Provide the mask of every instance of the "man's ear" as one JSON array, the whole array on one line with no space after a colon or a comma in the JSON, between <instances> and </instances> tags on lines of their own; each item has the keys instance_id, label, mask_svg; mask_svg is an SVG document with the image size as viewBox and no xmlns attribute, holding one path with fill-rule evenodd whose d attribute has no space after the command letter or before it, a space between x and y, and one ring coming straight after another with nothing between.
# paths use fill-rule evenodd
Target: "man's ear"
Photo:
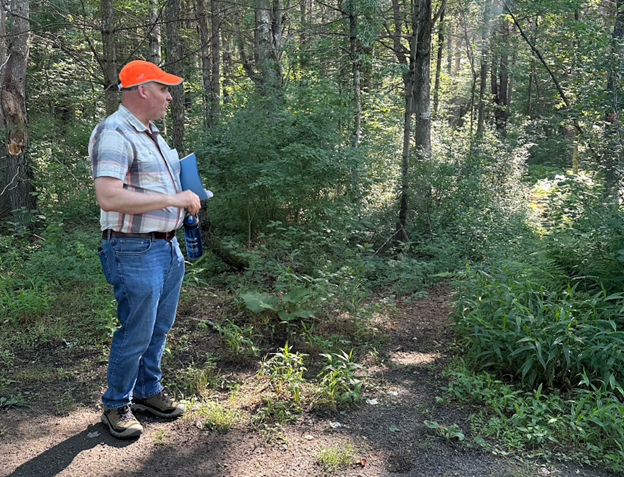
<instances>
[{"instance_id":1,"label":"man's ear","mask_svg":"<svg viewBox=\"0 0 624 477\"><path fill-rule=\"evenodd\" d=\"M145 93L146 87L146 85L144 84L142 85L138 85L137 90L139 94L140 97L144 99L147 97Z\"/></svg>"}]
</instances>

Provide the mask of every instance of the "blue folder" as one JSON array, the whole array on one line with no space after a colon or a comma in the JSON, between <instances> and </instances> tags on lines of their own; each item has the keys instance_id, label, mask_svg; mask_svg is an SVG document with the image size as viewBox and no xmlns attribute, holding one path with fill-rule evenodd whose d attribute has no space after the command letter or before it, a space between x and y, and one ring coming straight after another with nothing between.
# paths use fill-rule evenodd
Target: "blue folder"
<instances>
[{"instance_id":1,"label":"blue folder","mask_svg":"<svg viewBox=\"0 0 624 477\"><path fill-rule=\"evenodd\" d=\"M181 171L180 176L181 183L183 190L190 190L197 194L200 200L208 199L213 196L212 192L206 190L203 186L199 175L195 153L191 153L180 160Z\"/></svg>"}]
</instances>

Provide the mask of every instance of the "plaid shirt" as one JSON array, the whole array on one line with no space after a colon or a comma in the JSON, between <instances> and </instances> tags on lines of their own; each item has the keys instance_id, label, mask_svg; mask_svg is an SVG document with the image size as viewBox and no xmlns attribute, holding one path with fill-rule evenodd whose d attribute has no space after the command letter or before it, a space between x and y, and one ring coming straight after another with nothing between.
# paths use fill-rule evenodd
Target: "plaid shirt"
<instances>
[{"instance_id":1,"label":"plaid shirt","mask_svg":"<svg viewBox=\"0 0 624 477\"><path fill-rule=\"evenodd\" d=\"M118 111L99 123L92 132L89 143L89 153L92 163L94 179L100 177L113 177L123 181L125 189L141 193L151 193L174 194L182 190L180 182L180 165L177 151L169 147L159 134L155 125L151 122L149 130L124 106L120 105ZM138 214L125 214L118 212L101 210L100 224L102 230L111 229L115 231L128 233L167 232L181 227L183 219L183 209L172 207ZM149 131L158 143L158 148L150 135Z\"/></svg>"}]
</instances>

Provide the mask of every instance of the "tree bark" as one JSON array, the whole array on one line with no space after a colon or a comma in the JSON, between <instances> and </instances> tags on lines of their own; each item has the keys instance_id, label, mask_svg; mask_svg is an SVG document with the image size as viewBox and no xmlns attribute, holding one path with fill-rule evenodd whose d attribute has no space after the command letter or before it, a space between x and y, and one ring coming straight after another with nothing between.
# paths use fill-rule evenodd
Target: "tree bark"
<instances>
[{"instance_id":1,"label":"tree bark","mask_svg":"<svg viewBox=\"0 0 624 477\"><path fill-rule=\"evenodd\" d=\"M454 31L453 25L454 24L447 20L447 64L446 68L447 72L447 76L450 78L452 76L453 54L454 56L453 45L453 29Z\"/></svg>"},{"instance_id":2,"label":"tree bark","mask_svg":"<svg viewBox=\"0 0 624 477\"><path fill-rule=\"evenodd\" d=\"M444 16L445 12L443 11L440 17L440 21L438 31L438 43L436 69L435 81L434 90L434 117L436 117L438 109L439 103L440 75L441 77L442 62L444 45L444 31L445 27Z\"/></svg>"},{"instance_id":3,"label":"tree bark","mask_svg":"<svg viewBox=\"0 0 624 477\"><path fill-rule=\"evenodd\" d=\"M223 70L222 91L223 103L227 102L229 96L232 83L231 79L235 68L232 54L233 46L233 41L231 36L223 30L222 35L223 54L222 58Z\"/></svg>"},{"instance_id":4,"label":"tree bark","mask_svg":"<svg viewBox=\"0 0 624 477\"><path fill-rule=\"evenodd\" d=\"M165 10L167 49L166 64L169 73L183 77L182 49L179 35L180 21L179 23L180 0L169 0L166 5ZM181 157L184 155L184 91L183 84L170 88L172 97L171 105L172 123L172 139L173 145Z\"/></svg>"},{"instance_id":5,"label":"tree bark","mask_svg":"<svg viewBox=\"0 0 624 477\"><path fill-rule=\"evenodd\" d=\"M104 76L105 104L106 115L108 116L114 113L118 108L119 97L118 90L118 80L116 58L115 24L114 7L114 0L101 0L100 6L101 10L101 30L103 49L102 64Z\"/></svg>"},{"instance_id":6,"label":"tree bark","mask_svg":"<svg viewBox=\"0 0 624 477\"><path fill-rule=\"evenodd\" d=\"M3 82L3 79L6 66L7 57L6 28L6 11L5 0L0 0L0 86ZM2 192L8 184L9 178L7 174L7 163L8 165L7 150L5 147L0 147L0 192ZM0 217L12 210L9 194L5 190L5 194L0 194ZM4 125L4 119L1 104L0 107L0 125Z\"/></svg>"},{"instance_id":7,"label":"tree bark","mask_svg":"<svg viewBox=\"0 0 624 477\"><path fill-rule=\"evenodd\" d=\"M409 199L409 172L411 129L414 107L414 72L418 35L418 24L420 0L415 0L412 14L411 25L412 29L409 38L409 56L406 55L405 49L401 42L404 18L400 8L399 0L392 0L394 20L394 32L393 39L394 51L400 64L408 67L403 75L405 106L403 133L403 144L402 153L399 220L398 220L395 234L398 240L405 242L409 240L405 229L406 225Z\"/></svg>"},{"instance_id":8,"label":"tree bark","mask_svg":"<svg viewBox=\"0 0 624 477\"><path fill-rule=\"evenodd\" d=\"M491 6L492 0L485 0L483 19L483 25L481 49L480 87L479 90L479 104L477 126L477 135L483 135L485 128L485 97L487 77L489 46L489 27Z\"/></svg>"},{"instance_id":9,"label":"tree bark","mask_svg":"<svg viewBox=\"0 0 624 477\"><path fill-rule=\"evenodd\" d=\"M272 18L272 13L276 7L271 5L270 0L257 0L256 9L256 39L255 52L258 59L258 66L260 71L262 91L266 94L276 91L280 84L281 76L277 54L275 40L277 32L273 31L274 25ZM279 4L279 0L275 0L275 4Z\"/></svg>"},{"instance_id":10,"label":"tree bark","mask_svg":"<svg viewBox=\"0 0 624 477\"><path fill-rule=\"evenodd\" d=\"M431 39L432 29L435 21L432 17L432 4L431 0L421 0L418 24L418 36L414 69L415 73L414 82L414 106L415 120L414 143L417 154L428 155L431 151L431 128L430 95L431 84L430 75L431 51ZM441 10L444 8L446 2L442 1Z\"/></svg>"},{"instance_id":11,"label":"tree bark","mask_svg":"<svg viewBox=\"0 0 624 477\"><path fill-rule=\"evenodd\" d=\"M348 8L346 12L349 25L349 47L352 70L353 92L353 102L354 120L351 144L354 148L359 145L361 138L362 107L361 102L361 78L360 80L361 67L359 46L357 40L357 18L356 13L353 7L353 2L348 2Z\"/></svg>"},{"instance_id":12,"label":"tree bark","mask_svg":"<svg viewBox=\"0 0 624 477\"><path fill-rule=\"evenodd\" d=\"M495 105L494 117L497 131L505 136L508 116L508 109L509 103L508 94L509 84L508 61L507 46L508 48L509 22L506 20L501 23L500 34L500 46L501 48L497 63L493 61L492 69L494 73L492 79L493 100Z\"/></svg>"},{"instance_id":13,"label":"tree bark","mask_svg":"<svg viewBox=\"0 0 624 477\"><path fill-rule=\"evenodd\" d=\"M208 26L208 21L206 9L206 0L196 0L197 20L199 33L200 47L200 53L202 68L201 68L204 91L203 90L204 106L204 125L207 127L212 127L211 102L213 93L211 76L212 72L212 57L210 49L210 45L211 41Z\"/></svg>"},{"instance_id":14,"label":"tree bark","mask_svg":"<svg viewBox=\"0 0 624 477\"><path fill-rule=\"evenodd\" d=\"M153 63L158 65L162 62L161 41L160 14L158 6L158 0L149 0L150 7L149 10L149 36L148 59Z\"/></svg>"},{"instance_id":15,"label":"tree bark","mask_svg":"<svg viewBox=\"0 0 624 477\"><path fill-rule=\"evenodd\" d=\"M619 108L619 102L618 93L622 86L619 77L619 72L610 70L607 85L608 92L611 96L611 104L606 112L606 120L611 134L612 152L605 155L603 166L605 176L604 183L604 198L615 203L619 203L620 187L621 175L618 169L619 164L624 160L624 133L622 129L621 118L621 112ZM616 14L612 36L611 54L613 56L612 65L618 64L615 58L619 53L624 39L624 0L616 0Z\"/></svg>"},{"instance_id":16,"label":"tree bark","mask_svg":"<svg viewBox=\"0 0 624 477\"><path fill-rule=\"evenodd\" d=\"M213 125L219 123L221 103L221 85L220 64L221 66L220 40L221 22L220 5L218 0L211 0L211 45L212 61L211 84L212 86L211 91L210 106L211 122Z\"/></svg>"},{"instance_id":17,"label":"tree bark","mask_svg":"<svg viewBox=\"0 0 624 477\"><path fill-rule=\"evenodd\" d=\"M25 85L29 48L28 44L29 36L29 5L28 0L12 0L10 5L11 23L11 40L8 50L8 58L0 92L0 105L2 109L3 120L1 127L5 135L7 154L7 170L8 182L0 191L0 195L8 194L13 212L13 221L18 224L24 224L24 212L30 212L36 210L37 206L31 181L32 174L25 154L28 146L28 137L25 92Z\"/></svg>"}]
</instances>

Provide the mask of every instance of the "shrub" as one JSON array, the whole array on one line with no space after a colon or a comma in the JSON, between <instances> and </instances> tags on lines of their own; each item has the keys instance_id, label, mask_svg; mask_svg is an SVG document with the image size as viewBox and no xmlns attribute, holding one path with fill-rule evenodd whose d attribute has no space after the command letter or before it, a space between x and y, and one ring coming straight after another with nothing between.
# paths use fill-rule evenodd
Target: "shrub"
<instances>
[{"instance_id":1,"label":"shrub","mask_svg":"<svg viewBox=\"0 0 624 477\"><path fill-rule=\"evenodd\" d=\"M562 292L551 291L509 270L504 269L491 274L480 271L469 272L466 280L457 283L460 292L456 305L455 317L456 329L468 351L467 358L480 367L518 376L529 386L548 385L576 387L583 378L596 387L622 391L621 377L624 370L624 336L622 315L624 311L621 294L608 296L603 292L593 295L578 293L573 286Z\"/></svg>"}]
</instances>

